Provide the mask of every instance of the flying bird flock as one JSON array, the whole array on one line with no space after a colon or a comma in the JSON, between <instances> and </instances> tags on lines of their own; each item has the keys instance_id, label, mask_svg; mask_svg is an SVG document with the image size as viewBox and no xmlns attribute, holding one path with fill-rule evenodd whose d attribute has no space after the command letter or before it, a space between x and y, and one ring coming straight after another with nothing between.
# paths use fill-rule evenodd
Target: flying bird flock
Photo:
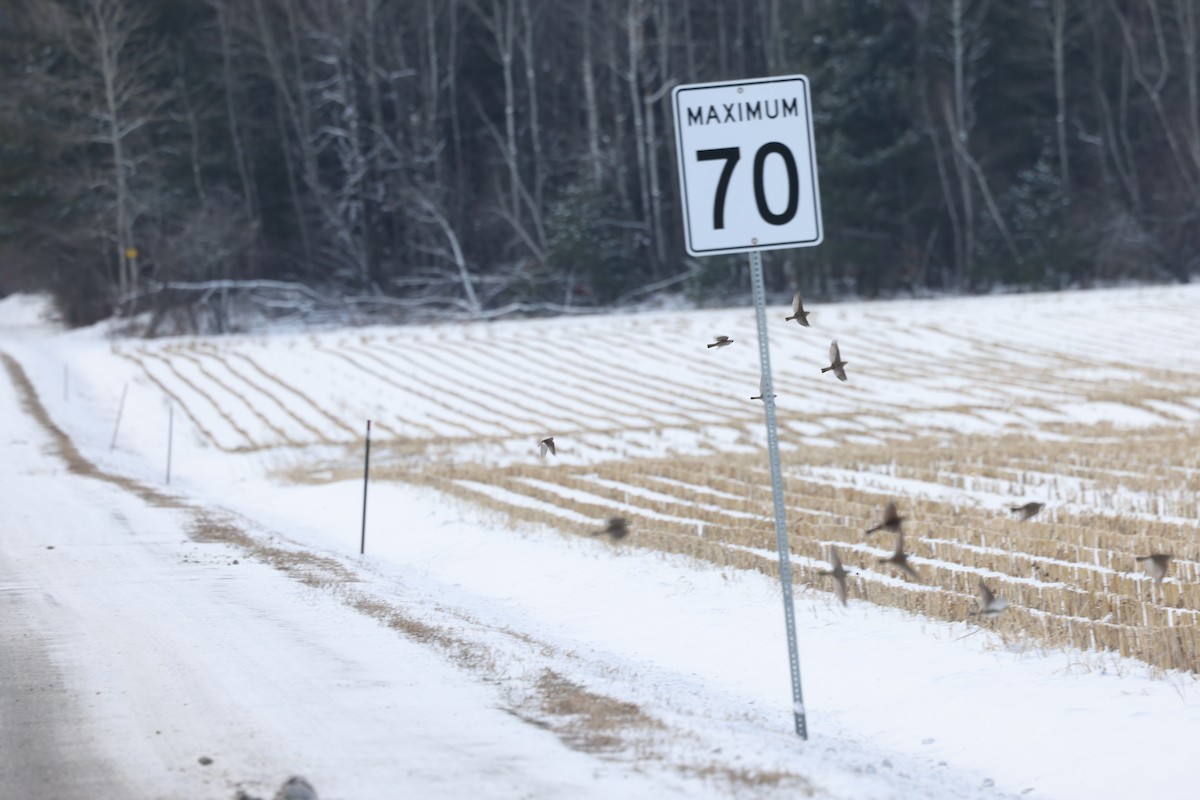
<instances>
[{"instance_id":1,"label":"flying bird flock","mask_svg":"<svg viewBox=\"0 0 1200 800\"><path fill-rule=\"evenodd\" d=\"M887 556L876 559L878 563L888 565L909 580L921 583L921 577L905 549L904 516L900 515L894 500L889 500L884 509L882 519L864 532L867 537L880 531L894 534L893 548ZM1008 600L995 594L980 575L977 586L976 608L968 612L968 617L995 618L1009 607ZM816 572L820 576L832 578L834 594L844 607L848 601L847 576L857 573L846 569L837 548L830 544L828 548L830 568ZM1161 586L1172 558L1170 554L1154 553L1136 557L1156 586ZM848 382L845 369L849 362L843 359L839 343L834 339L829 344L829 364L820 368L821 373L831 372L841 382ZM606 520L602 529L592 531L592 536L605 536L615 542L623 540L629 533L628 521L623 517L614 515ZM1045 503L1030 501L1020 505L1009 506L1008 510L1021 522L1029 521L1043 511ZM793 298L791 315L785 317L785 322L796 321L801 327L810 328L809 311L805 310L801 293L796 291ZM550 436L538 441L538 453L543 458L557 453L554 437ZM718 350L733 344L734 340L726 335L717 335L705 348ZM758 394L751 396L752 400L766 400L765 382L760 378ZM778 396L771 394L769 400Z\"/></svg>"}]
</instances>

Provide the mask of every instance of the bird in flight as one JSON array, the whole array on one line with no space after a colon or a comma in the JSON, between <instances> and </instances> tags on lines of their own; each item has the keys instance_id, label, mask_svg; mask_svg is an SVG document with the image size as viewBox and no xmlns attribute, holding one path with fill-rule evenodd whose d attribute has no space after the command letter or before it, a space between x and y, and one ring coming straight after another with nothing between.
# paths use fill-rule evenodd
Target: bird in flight
<instances>
[{"instance_id":1,"label":"bird in flight","mask_svg":"<svg viewBox=\"0 0 1200 800\"><path fill-rule=\"evenodd\" d=\"M1019 515L1021 521L1027 520L1038 514L1044 508L1044 504L1036 501L1032 501L1020 506L1010 507L1011 512Z\"/></svg>"},{"instance_id":2,"label":"bird in flight","mask_svg":"<svg viewBox=\"0 0 1200 800\"><path fill-rule=\"evenodd\" d=\"M843 606L847 605L847 600L846 577L847 573L843 566L836 548L830 545L830 555L831 569L819 571L818 575L827 576L831 576L834 580L836 594Z\"/></svg>"},{"instance_id":3,"label":"bird in flight","mask_svg":"<svg viewBox=\"0 0 1200 800\"><path fill-rule=\"evenodd\" d=\"M1167 554L1156 553L1151 555L1134 557L1136 561L1142 563L1146 571L1154 580L1156 584L1161 585L1172 557L1171 555Z\"/></svg>"},{"instance_id":4,"label":"bird in flight","mask_svg":"<svg viewBox=\"0 0 1200 800\"><path fill-rule=\"evenodd\" d=\"M764 387L764 382L760 377L759 395L750 397L750 399L755 400L763 400L765 392ZM770 397L773 399L779 395L773 394Z\"/></svg>"},{"instance_id":5,"label":"bird in flight","mask_svg":"<svg viewBox=\"0 0 1200 800\"><path fill-rule=\"evenodd\" d=\"M592 535L606 535L610 537L615 541L622 539L628 534L628 529L626 520L622 517L617 516L609 518L605 528L597 531L594 531Z\"/></svg>"},{"instance_id":6,"label":"bird in flight","mask_svg":"<svg viewBox=\"0 0 1200 800\"><path fill-rule=\"evenodd\" d=\"M807 327L811 327L807 319L810 312L805 311L803 307L801 294L798 290L793 297L792 308L792 315L785 318L785 321L790 321L794 319L801 325Z\"/></svg>"},{"instance_id":7,"label":"bird in flight","mask_svg":"<svg viewBox=\"0 0 1200 800\"><path fill-rule=\"evenodd\" d=\"M725 335L718 335L713 342L706 345L707 348L717 347L718 348L726 346L730 344L734 341L729 337Z\"/></svg>"},{"instance_id":8,"label":"bird in flight","mask_svg":"<svg viewBox=\"0 0 1200 800\"><path fill-rule=\"evenodd\" d=\"M886 558L877 559L881 563L889 563L896 567L914 580L920 582L919 575L908 562L908 557L904 550L904 535L902 531L898 531L896 539L896 546L892 555Z\"/></svg>"},{"instance_id":9,"label":"bird in flight","mask_svg":"<svg viewBox=\"0 0 1200 800\"><path fill-rule=\"evenodd\" d=\"M830 345L829 353L831 362L829 366L821 369L822 374L831 370L839 380L845 382L847 379L844 369L848 362L842 360L840 354L840 349L836 340L833 340Z\"/></svg>"},{"instance_id":10,"label":"bird in flight","mask_svg":"<svg viewBox=\"0 0 1200 800\"><path fill-rule=\"evenodd\" d=\"M885 509L882 521L866 531L866 535L882 530L888 530L896 533L900 533L902 528L902 522L906 519L898 514L895 502L890 499Z\"/></svg>"},{"instance_id":11,"label":"bird in flight","mask_svg":"<svg viewBox=\"0 0 1200 800\"><path fill-rule=\"evenodd\" d=\"M978 582L979 604L979 609L975 611L969 612L969 615L980 615L988 617L994 617L998 615L1007 608L1008 602L1003 598L997 598L980 577Z\"/></svg>"},{"instance_id":12,"label":"bird in flight","mask_svg":"<svg viewBox=\"0 0 1200 800\"><path fill-rule=\"evenodd\" d=\"M550 436L540 441L538 447L540 457L544 458L548 454L556 456L556 448L553 436Z\"/></svg>"}]
</instances>

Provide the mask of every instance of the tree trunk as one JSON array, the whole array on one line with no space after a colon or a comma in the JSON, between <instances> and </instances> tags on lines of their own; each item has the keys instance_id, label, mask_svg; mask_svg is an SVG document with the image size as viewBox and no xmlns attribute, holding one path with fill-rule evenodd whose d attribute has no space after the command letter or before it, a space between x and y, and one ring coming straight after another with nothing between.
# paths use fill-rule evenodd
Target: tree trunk
<instances>
[{"instance_id":1,"label":"tree trunk","mask_svg":"<svg viewBox=\"0 0 1200 800\"><path fill-rule=\"evenodd\" d=\"M520 215L519 191L520 179L516 125L516 105L514 72L515 28L513 0L503 0L503 9L500 0L493 0L493 30L500 58L504 85L505 152L509 173L509 211L516 220Z\"/></svg>"},{"instance_id":2,"label":"tree trunk","mask_svg":"<svg viewBox=\"0 0 1200 800\"><path fill-rule=\"evenodd\" d=\"M106 121L107 146L110 152L114 177L115 203L115 223L114 236L118 269L118 286L121 300L132 295L134 288L131 259L127 258L127 251L132 246L130 229L128 187L122 128L122 107L118 101L116 85L126 34L116 29L123 10L119 4L102 0L92 0L89 7L87 24L94 43L103 89L104 117Z\"/></svg>"},{"instance_id":3,"label":"tree trunk","mask_svg":"<svg viewBox=\"0 0 1200 800\"><path fill-rule=\"evenodd\" d=\"M1049 8L1052 18L1053 61L1056 105L1056 129L1061 190L1065 195L1069 189L1070 178L1068 144L1066 130L1066 118L1065 45L1066 0L1051 0Z\"/></svg>"},{"instance_id":4,"label":"tree trunk","mask_svg":"<svg viewBox=\"0 0 1200 800\"><path fill-rule=\"evenodd\" d=\"M585 0L580 29L581 36L583 40L581 69L583 80L589 163L594 184L599 185L603 177L603 164L600 145L600 116L597 99L593 59L593 46L592 23L593 0Z\"/></svg>"},{"instance_id":5,"label":"tree trunk","mask_svg":"<svg viewBox=\"0 0 1200 800\"><path fill-rule=\"evenodd\" d=\"M645 225L650 215L651 199L644 104L641 83L641 51L643 44L642 0L628 0L626 17L627 59L625 78L628 87L634 134L634 144L638 168L638 183L640 203L640 220ZM656 271L658 264L653 263L652 272ZM652 258L655 252L651 249Z\"/></svg>"},{"instance_id":6,"label":"tree trunk","mask_svg":"<svg viewBox=\"0 0 1200 800\"><path fill-rule=\"evenodd\" d=\"M289 126L289 117L299 139L303 140L304 133L297 118L296 102L284 72L281 55L263 5L263 0L252 0L260 39L274 86L276 119L290 197L295 215L295 224L300 239L305 264L310 270L314 262L314 251L308 226L306 209L302 199L293 160L294 156L291 144L292 138ZM300 140L299 147L307 150L307 144Z\"/></svg>"},{"instance_id":7,"label":"tree trunk","mask_svg":"<svg viewBox=\"0 0 1200 800\"><path fill-rule=\"evenodd\" d=\"M1184 56L1184 74L1186 86L1187 106L1186 113L1188 137L1187 150L1193 164L1200 168L1200 88L1197 83L1200 78L1200 62L1197 57L1197 10L1194 0L1175 0L1176 14Z\"/></svg>"},{"instance_id":8,"label":"tree trunk","mask_svg":"<svg viewBox=\"0 0 1200 800\"><path fill-rule=\"evenodd\" d=\"M1178 176L1189 194L1196 195L1196 179L1184 158L1172 125L1168 118L1162 97L1162 92L1170 72L1170 54L1165 42L1157 0L1147 0L1146 5L1152 21L1155 46L1155 60L1157 64L1157 73L1153 78L1143 66L1138 44L1128 20L1113 0L1109 0L1109 5L1121 28L1126 47L1130 54L1130 64L1135 81L1141 86L1150 100L1156 117L1174 161Z\"/></svg>"},{"instance_id":9,"label":"tree trunk","mask_svg":"<svg viewBox=\"0 0 1200 800\"><path fill-rule=\"evenodd\" d=\"M537 55L535 50L536 36L536 13L531 13L529 0L521 0L521 23L523 28L522 45L522 57L528 102L528 120L532 162L532 198L530 213L540 252L544 252L546 239L541 211L544 207L545 166L538 101L538 86L536 69Z\"/></svg>"},{"instance_id":10,"label":"tree trunk","mask_svg":"<svg viewBox=\"0 0 1200 800\"><path fill-rule=\"evenodd\" d=\"M229 26L226 7L227 0L214 0L222 62L222 81L230 138L233 148L232 156L235 163L248 216L256 227L260 220L260 215L256 182L252 172L249 168L249 161L242 138L240 119L237 103Z\"/></svg>"}]
</instances>

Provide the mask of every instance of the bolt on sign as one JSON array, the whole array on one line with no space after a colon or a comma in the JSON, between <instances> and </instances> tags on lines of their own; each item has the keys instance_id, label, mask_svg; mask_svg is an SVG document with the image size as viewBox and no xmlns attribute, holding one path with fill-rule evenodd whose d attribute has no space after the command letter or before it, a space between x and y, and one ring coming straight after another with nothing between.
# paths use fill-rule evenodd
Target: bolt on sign
<instances>
[{"instance_id":1,"label":"bolt on sign","mask_svg":"<svg viewBox=\"0 0 1200 800\"><path fill-rule=\"evenodd\" d=\"M797 75L725 82L682 85L673 90L677 150L687 252L696 257L759 250L814 246L820 244L823 237L808 78Z\"/></svg>"}]
</instances>

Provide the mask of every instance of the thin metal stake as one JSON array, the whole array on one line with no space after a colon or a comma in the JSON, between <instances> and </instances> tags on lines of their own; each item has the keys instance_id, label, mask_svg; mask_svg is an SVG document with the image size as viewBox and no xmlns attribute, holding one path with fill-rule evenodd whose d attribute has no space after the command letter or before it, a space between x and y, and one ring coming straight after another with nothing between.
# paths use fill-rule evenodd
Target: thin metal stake
<instances>
[{"instance_id":1,"label":"thin metal stake","mask_svg":"<svg viewBox=\"0 0 1200 800\"><path fill-rule=\"evenodd\" d=\"M364 466L363 500L362 523L360 545L360 555L365 554L366 523L367 515L367 500L369 473L370 445L370 439L371 423L369 419L367 422L366 443Z\"/></svg>"},{"instance_id":2,"label":"thin metal stake","mask_svg":"<svg viewBox=\"0 0 1200 800\"><path fill-rule=\"evenodd\" d=\"M779 557L780 573L793 697L793 708L796 733L803 739L807 739L806 714L802 695L794 611L792 575L778 440L776 416L766 320L765 292L760 251L752 250L750 254L751 277L756 315L762 382L762 394L765 414L774 505L776 540Z\"/></svg>"},{"instance_id":3,"label":"thin metal stake","mask_svg":"<svg viewBox=\"0 0 1200 800\"><path fill-rule=\"evenodd\" d=\"M171 473L172 452L173 440L173 403L169 403L168 407L169 413L168 442L166 476L166 484L170 485Z\"/></svg>"},{"instance_id":4,"label":"thin metal stake","mask_svg":"<svg viewBox=\"0 0 1200 800\"><path fill-rule=\"evenodd\" d=\"M114 429L110 445L110 451L114 449L125 402L128 388L128 384L125 384L119 405L118 412L114 426Z\"/></svg>"}]
</instances>

